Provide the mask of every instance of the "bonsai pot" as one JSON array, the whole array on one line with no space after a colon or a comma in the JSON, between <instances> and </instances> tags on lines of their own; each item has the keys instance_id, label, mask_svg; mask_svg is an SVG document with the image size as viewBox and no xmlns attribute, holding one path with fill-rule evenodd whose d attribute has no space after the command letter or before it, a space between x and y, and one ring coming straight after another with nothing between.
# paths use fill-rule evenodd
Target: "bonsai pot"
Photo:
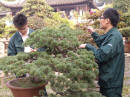
<instances>
[{"instance_id":1,"label":"bonsai pot","mask_svg":"<svg viewBox=\"0 0 130 97\"><path fill-rule=\"evenodd\" d=\"M130 41L126 41L128 42L125 42L125 53L130 53Z\"/></svg>"},{"instance_id":2,"label":"bonsai pot","mask_svg":"<svg viewBox=\"0 0 130 97\"><path fill-rule=\"evenodd\" d=\"M124 46L125 50L125 53L130 53L130 40L129 42L127 38L125 41L125 48Z\"/></svg>"},{"instance_id":3,"label":"bonsai pot","mask_svg":"<svg viewBox=\"0 0 130 97\"><path fill-rule=\"evenodd\" d=\"M11 90L14 96L15 97L32 97L37 96L35 97L40 97L39 92L39 91L44 89L46 85L47 84L40 85L40 86L25 88L19 87L12 85L13 82L21 80L22 79L16 79L9 81L6 83L7 87Z\"/></svg>"}]
</instances>

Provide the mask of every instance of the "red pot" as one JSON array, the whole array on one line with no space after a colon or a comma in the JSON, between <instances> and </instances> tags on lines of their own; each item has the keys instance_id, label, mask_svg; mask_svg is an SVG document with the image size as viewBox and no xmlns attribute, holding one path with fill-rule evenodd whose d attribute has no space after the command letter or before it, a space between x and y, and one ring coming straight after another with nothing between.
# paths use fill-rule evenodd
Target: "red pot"
<instances>
[{"instance_id":1,"label":"red pot","mask_svg":"<svg viewBox=\"0 0 130 97\"><path fill-rule=\"evenodd\" d=\"M130 53L130 41L126 41L125 44L125 53Z\"/></svg>"},{"instance_id":2,"label":"red pot","mask_svg":"<svg viewBox=\"0 0 130 97\"><path fill-rule=\"evenodd\" d=\"M41 97L39 95L39 91L45 87L47 85L45 84L37 87L29 88L23 88L14 86L13 87L10 83L14 81L18 80L20 79L16 79L14 80L8 81L6 84L8 88L10 88L14 96L15 97L35 97L33 96Z\"/></svg>"}]
</instances>

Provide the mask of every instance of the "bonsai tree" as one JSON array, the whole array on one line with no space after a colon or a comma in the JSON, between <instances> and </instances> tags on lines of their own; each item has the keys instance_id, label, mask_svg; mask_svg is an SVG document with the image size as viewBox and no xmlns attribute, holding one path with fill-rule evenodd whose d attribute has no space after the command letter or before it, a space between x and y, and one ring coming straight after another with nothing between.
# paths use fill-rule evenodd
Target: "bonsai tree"
<instances>
[{"instance_id":1,"label":"bonsai tree","mask_svg":"<svg viewBox=\"0 0 130 97\"><path fill-rule=\"evenodd\" d=\"M62 26L52 27L45 27L42 29L37 30L30 35L30 39L29 37L26 42L25 45L30 45L35 48L39 48L42 47L46 48L46 52L21 53L17 54L19 55L14 56L10 56L0 59L0 69L4 71L12 74L16 74L16 76L21 76L24 74L28 73L29 77L25 78L24 83L25 85L21 84L12 84L14 85L22 87L29 86L33 87L42 84L49 83L51 88L53 92L49 93L49 97L104 97L98 92L96 92L94 82L98 73L98 66L95 62L95 57L94 59L93 53L83 49L78 49L80 42L78 36L83 33L82 31L75 29L73 29L65 25L60 25ZM25 82L26 82L28 83L26 85Z\"/></svg>"},{"instance_id":2,"label":"bonsai tree","mask_svg":"<svg viewBox=\"0 0 130 97\"><path fill-rule=\"evenodd\" d=\"M24 7L21 12L24 12L22 13L27 14L25 15L29 17L33 16L37 16L42 18L46 18L51 16L51 12L53 11L53 8L49 6L45 0L36 0L38 1L34 0L27 0L27 1L24 6Z\"/></svg>"},{"instance_id":3,"label":"bonsai tree","mask_svg":"<svg viewBox=\"0 0 130 97\"><path fill-rule=\"evenodd\" d=\"M95 45L96 47L96 45L91 36L90 32L88 32L88 29L90 26L94 28L96 31L97 32L101 35L104 33L102 29L100 29L100 24L99 26L100 22L98 18L102 15L103 11L102 9L102 11L96 10L96 12L90 15L89 13L86 13L86 20L88 20L84 23L81 23L76 25L76 28L80 29L84 31L85 32L81 34L79 38L82 42L83 43L90 43L91 41L91 44Z\"/></svg>"},{"instance_id":4,"label":"bonsai tree","mask_svg":"<svg viewBox=\"0 0 130 97\"><path fill-rule=\"evenodd\" d=\"M26 0L26 2L24 6L23 5L23 9L18 13L24 13L28 18L28 26L33 29L34 29L34 30L43 28L45 26L44 19L49 18L53 17L52 16L52 14L53 8L48 5L45 0Z\"/></svg>"},{"instance_id":5,"label":"bonsai tree","mask_svg":"<svg viewBox=\"0 0 130 97\"><path fill-rule=\"evenodd\" d=\"M130 37L130 27L123 27L125 28L121 28L120 31L122 33L123 37Z\"/></svg>"},{"instance_id":6,"label":"bonsai tree","mask_svg":"<svg viewBox=\"0 0 130 97\"><path fill-rule=\"evenodd\" d=\"M130 13L129 12L127 13L121 13L120 23L119 23L118 27L123 36L124 37L129 38L130 36Z\"/></svg>"},{"instance_id":7,"label":"bonsai tree","mask_svg":"<svg viewBox=\"0 0 130 97\"><path fill-rule=\"evenodd\" d=\"M11 24L7 25L6 22L11 22L12 20L12 16L8 15L7 16L1 19L0 22L0 36L1 38L5 38L8 39L11 35L12 37L12 33L13 35L16 31L15 26L14 28L13 24Z\"/></svg>"},{"instance_id":8,"label":"bonsai tree","mask_svg":"<svg viewBox=\"0 0 130 97\"><path fill-rule=\"evenodd\" d=\"M62 17L60 16L64 14L59 12L54 12L54 10L51 6L47 4L46 0L27 0L24 6L23 5L23 9L19 12L22 13L24 13L28 18L28 26L33 29L36 30L36 29L40 29L46 26L55 26L60 25L64 23L72 27L73 27L73 23L68 20L67 17L62 18Z\"/></svg>"}]
</instances>

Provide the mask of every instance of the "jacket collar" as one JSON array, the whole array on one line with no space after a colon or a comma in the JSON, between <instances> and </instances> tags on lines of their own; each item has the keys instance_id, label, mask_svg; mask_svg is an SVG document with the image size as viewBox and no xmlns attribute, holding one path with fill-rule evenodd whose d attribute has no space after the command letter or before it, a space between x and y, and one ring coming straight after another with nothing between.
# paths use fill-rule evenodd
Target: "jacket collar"
<instances>
[{"instance_id":1,"label":"jacket collar","mask_svg":"<svg viewBox=\"0 0 130 97\"><path fill-rule=\"evenodd\" d=\"M113 28L109 30L106 34L107 35L111 34L113 31L114 30L118 28L114 27Z\"/></svg>"},{"instance_id":2,"label":"jacket collar","mask_svg":"<svg viewBox=\"0 0 130 97\"><path fill-rule=\"evenodd\" d=\"M17 40L19 41L23 41L23 40L19 32L16 32ZM30 28L29 31L28 35L29 35L33 32L32 31Z\"/></svg>"}]
</instances>

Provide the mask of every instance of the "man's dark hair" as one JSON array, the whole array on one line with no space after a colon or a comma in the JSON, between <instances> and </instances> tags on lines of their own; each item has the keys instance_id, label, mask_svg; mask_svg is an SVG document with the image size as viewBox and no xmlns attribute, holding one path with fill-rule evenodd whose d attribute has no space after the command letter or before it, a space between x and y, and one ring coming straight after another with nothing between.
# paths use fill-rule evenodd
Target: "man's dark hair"
<instances>
[{"instance_id":1,"label":"man's dark hair","mask_svg":"<svg viewBox=\"0 0 130 97\"><path fill-rule=\"evenodd\" d=\"M117 25L120 19L120 16L118 12L116 12L118 11L112 8L109 8L106 10L105 11L103 14L104 18L109 18L111 22L111 24L115 27L117 27Z\"/></svg>"},{"instance_id":2,"label":"man's dark hair","mask_svg":"<svg viewBox=\"0 0 130 97\"><path fill-rule=\"evenodd\" d=\"M22 27L27 24L27 17L23 14L19 13L21 14L17 14L13 19L13 23L15 26L16 27Z\"/></svg>"}]
</instances>

